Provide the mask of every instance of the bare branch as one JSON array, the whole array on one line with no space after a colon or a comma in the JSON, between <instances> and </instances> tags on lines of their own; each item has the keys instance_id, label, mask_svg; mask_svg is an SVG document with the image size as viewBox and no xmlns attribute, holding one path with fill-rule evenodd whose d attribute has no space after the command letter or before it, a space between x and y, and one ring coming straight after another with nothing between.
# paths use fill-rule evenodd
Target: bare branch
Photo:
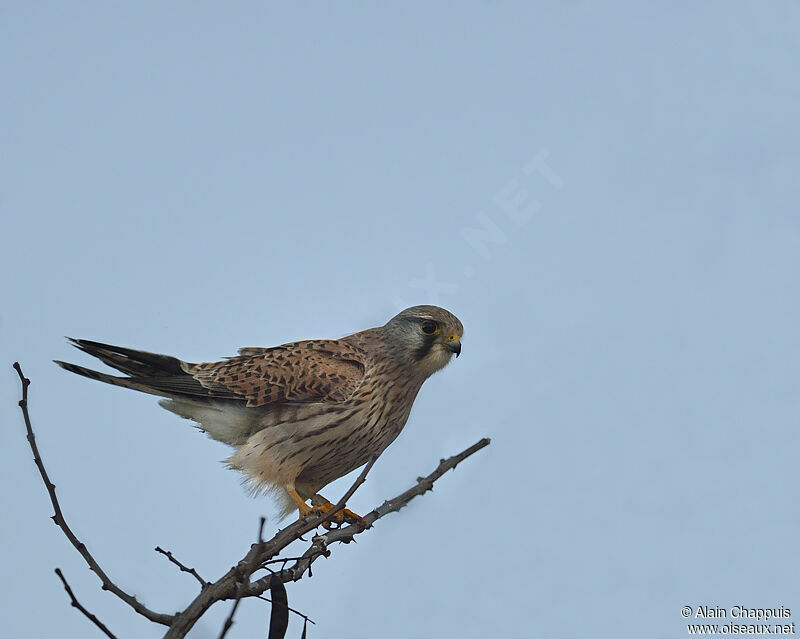
<instances>
[{"instance_id":1,"label":"bare branch","mask_svg":"<svg viewBox=\"0 0 800 639\"><path fill-rule=\"evenodd\" d=\"M184 637L197 621L215 602L237 597L239 582L239 565L252 562L261 567L268 563L289 545L311 530L319 526L335 509L331 509L323 515L312 515L296 521L285 528L278 531L273 538L261 544L254 544L243 560L196 597L184 610L176 615L176 619L163 639L175 639ZM433 483L447 471L453 469L462 461L490 443L489 438L485 438L455 456L441 460L436 469L426 477L419 478L414 486L392 499L385 502L364 517L364 523L353 524L332 530L322 535L312 537L312 544L293 566L276 573L284 583L300 580L319 556L329 556L328 545L334 542L350 543L354 537L372 526L374 522L391 512L398 511L415 497L431 490ZM250 583L245 593L238 594L240 598L262 595L269 587L271 575ZM369 469L366 466L353 485L358 488ZM356 488L351 487L337 506L348 498Z\"/></svg>"},{"instance_id":2,"label":"bare branch","mask_svg":"<svg viewBox=\"0 0 800 639\"><path fill-rule=\"evenodd\" d=\"M211 583L202 578L194 568L190 568L186 566L174 557L170 551L166 551L157 545L154 550L159 553L164 555L168 560L179 568L183 572L191 574L200 584L202 589L206 587Z\"/></svg>"},{"instance_id":3,"label":"bare branch","mask_svg":"<svg viewBox=\"0 0 800 639\"><path fill-rule=\"evenodd\" d=\"M356 523L329 531L312 539L312 544L303 555L289 568L280 571L280 575L284 582L300 580L316 559L330 554L329 545L336 542L349 543L359 534L372 526L375 522L391 512L397 512L413 499L432 489L434 482L448 471L453 469L468 457L490 444L490 438L484 438L457 455L441 460L436 469L427 476L418 478L416 484L396 497L387 501L363 517L364 523ZM264 577L252 583L248 595L261 594L269 587L269 577Z\"/></svg>"},{"instance_id":4,"label":"bare branch","mask_svg":"<svg viewBox=\"0 0 800 639\"><path fill-rule=\"evenodd\" d=\"M95 615L91 613L82 605L78 601L62 572L59 568L55 568L55 572L60 579L71 601L71 605L76 608L96 626L108 637L111 639L116 639L116 637Z\"/></svg>"},{"instance_id":5,"label":"bare branch","mask_svg":"<svg viewBox=\"0 0 800 639\"><path fill-rule=\"evenodd\" d=\"M27 431L27 438L34 457L34 461L48 492L54 511L53 520L60 528L70 542L82 556L90 568L98 577L101 581L103 590L107 590L111 592L141 615L154 622L169 626L174 619L174 615L163 614L152 611L141 603L133 596L124 591L109 578L88 550L84 543L79 540L66 522L56 495L56 487L50 480L40 455L31 424L28 408L28 388L31 382L24 375L18 361L12 365L17 372L22 384L22 397L19 403L24 419Z\"/></svg>"},{"instance_id":6,"label":"bare branch","mask_svg":"<svg viewBox=\"0 0 800 639\"><path fill-rule=\"evenodd\" d=\"M233 619L237 609L241 601L241 597L245 593L250 582L250 576L257 568L255 560L263 545L263 531L266 519L262 516L260 520L257 543L255 547L257 551L250 560L243 565L240 563L239 567L241 568L240 579L237 589L234 603L227 618L226 619L218 639L224 639L228 631L233 624Z\"/></svg>"}]
</instances>

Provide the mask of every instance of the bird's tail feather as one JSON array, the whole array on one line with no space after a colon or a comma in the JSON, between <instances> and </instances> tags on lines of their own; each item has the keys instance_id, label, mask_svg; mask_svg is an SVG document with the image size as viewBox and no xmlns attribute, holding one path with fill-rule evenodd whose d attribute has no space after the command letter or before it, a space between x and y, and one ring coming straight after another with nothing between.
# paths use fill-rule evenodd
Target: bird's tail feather
<instances>
[{"instance_id":1,"label":"bird's tail feather","mask_svg":"<svg viewBox=\"0 0 800 639\"><path fill-rule=\"evenodd\" d=\"M153 377L181 375L186 373L180 360L174 357L81 339L68 338L75 347L99 359L108 365L120 371L133 376Z\"/></svg>"},{"instance_id":2,"label":"bird's tail feather","mask_svg":"<svg viewBox=\"0 0 800 639\"><path fill-rule=\"evenodd\" d=\"M222 399L238 399L235 395L226 389L208 388L204 386L185 369L190 365L174 357L85 340L69 338L75 347L97 358L109 366L129 375L131 377L117 377L65 362L55 361L59 366L71 372L106 383L168 398L180 397L200 400L213 398Z\"/></svg>"},{"instance_id":3,"label":"bird's tail feather","mask_svg":"<svg viewBox=\"0 0 800 639\"><path fill-rule=\"evenodd\" d=\"M127 388L155 395L167 397L170 395L164 391L131 378L125 377L118 377L100 372L77 365L57 360L53 361L66 370L82 376L116 386Z\"/></svg>"}]
</instances>

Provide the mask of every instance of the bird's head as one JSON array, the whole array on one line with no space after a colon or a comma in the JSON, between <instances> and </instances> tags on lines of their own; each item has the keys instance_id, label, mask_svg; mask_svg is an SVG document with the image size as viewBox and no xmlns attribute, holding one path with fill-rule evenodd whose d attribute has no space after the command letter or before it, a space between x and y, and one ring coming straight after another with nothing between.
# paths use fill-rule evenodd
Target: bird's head
<instances>
[{"instance_id":1,"label":"bird's head","mask_svg":"<svg viewBox=\"0 0 800 639\"><path fill-rule=\"evenodd\" d=\"M422 305L406 309L390 320L384 327L393 347L402 353L407 362L426 377L441 369L451 360L453 355L459 356L461 349L461 340L463 333L463 327L459 319L447 310L436 306Z\"/></svg>"}]
</instances>

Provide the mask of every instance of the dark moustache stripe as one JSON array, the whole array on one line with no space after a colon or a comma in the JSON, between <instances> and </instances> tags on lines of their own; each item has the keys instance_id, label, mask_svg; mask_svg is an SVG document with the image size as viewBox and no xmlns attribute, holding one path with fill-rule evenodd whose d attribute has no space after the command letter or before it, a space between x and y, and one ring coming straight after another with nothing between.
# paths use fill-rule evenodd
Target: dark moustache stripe
<instances>
[{"instance_id":1,"label":"dark moustache stripe","mask_svg":"<svg viewBox=\"0 0 800 639\"><path fill-rule=\"evenodd\" d=\"M426 357L430 352L436 342L438 335L424 335L423 340L423 344L414 352L414 356L416 361L420 361Z\"/></svg>"}]
</instances>

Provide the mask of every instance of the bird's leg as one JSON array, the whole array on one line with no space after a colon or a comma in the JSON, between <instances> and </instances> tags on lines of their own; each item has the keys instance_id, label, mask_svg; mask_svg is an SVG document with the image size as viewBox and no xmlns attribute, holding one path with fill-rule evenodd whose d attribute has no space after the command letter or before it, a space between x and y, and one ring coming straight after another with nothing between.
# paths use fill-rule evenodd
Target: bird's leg
<instances>
[{"instance_id":1,"label":"bird's leg","mask_svg":"<svg viewBox=\"0 0 800 639\"><path fill-rule=\"evenodd\" d=\"M292 485L285 485L284 488L291 499L294 501L298 508L299 512L299 518L301 519L311 514L314 514L316 509L306 504L305 500L300 496Z\"/></svg>"},{"instance_id":2,"label":"bird's leg","mask_svg":"<svg viewBox=\"0 0 800 639\"><path fill-rule=\"evenodd\" d=\"M343 508L333 516L333 520L341 524L344 523L353 523L364 524L364 519L360 516L347 508ZM311 501L314 507L323 513L327 512L335 506L324 497L320 494L316 494L312 496Z\"/></svg>"}]
</instances>

